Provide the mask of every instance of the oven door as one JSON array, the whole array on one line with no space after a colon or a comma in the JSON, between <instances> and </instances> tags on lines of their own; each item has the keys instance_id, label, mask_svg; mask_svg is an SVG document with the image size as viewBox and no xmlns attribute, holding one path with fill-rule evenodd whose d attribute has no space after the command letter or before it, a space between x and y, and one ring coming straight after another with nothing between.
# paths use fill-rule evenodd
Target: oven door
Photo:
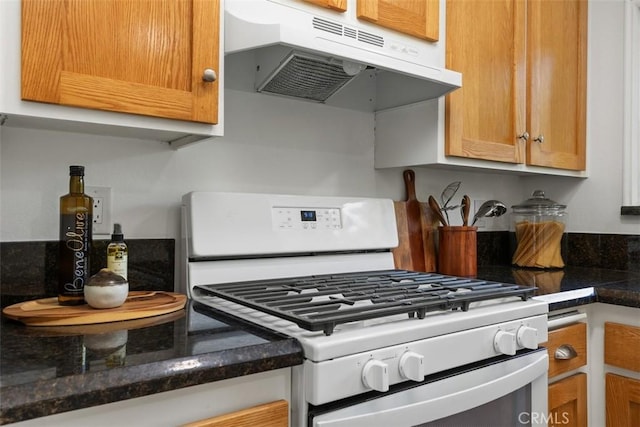
<instances>
[{"instance_id":1,"label":"oven door","mask_svg":"<svg viewBox=\"0 0 640 427\"><path fill-rule=\"evenodd\" d=\"M491 360L434 378L430 378L415 386L334 410L330 410L316 415L311 410L309 425L316 427L373 427L482 426L516 426L547 425L547 380L548 358L545 348L506 358Z\"/></svg>"}]
</instances>

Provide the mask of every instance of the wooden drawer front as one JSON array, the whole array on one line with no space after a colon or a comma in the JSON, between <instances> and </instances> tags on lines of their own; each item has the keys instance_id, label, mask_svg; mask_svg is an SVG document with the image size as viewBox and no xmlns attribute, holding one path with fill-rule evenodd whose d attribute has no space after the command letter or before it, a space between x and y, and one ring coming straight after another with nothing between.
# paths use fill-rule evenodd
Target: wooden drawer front
<instances>
[{"instance_id":1,"label":"wooden drawer front","mask_svg":"<svg viewBox=\"0 0 640 427\"><path fill-rule=\"evenodd\" d=\"M288 427L288 402L284 400L280 400L269 403L202 420L193 422L185 425L182 427L252 427L256 426L265 427Z\"/></svg>"},{"instance_id":2,"label":"wooden drawer front","mask_svg":"<svg viewBox=\"0 0 640 427\"><path fill-rule=\"evenodd\" d=\"M609 322L605 322L605 363L622 368L640 372L640 327L637 327Z\"/></svg>"},{"instance_id":3,"label":"wooden drawer front","mask_svg":"<svg viewBox=\"0 0 640 427\"><path fill-rule=\"evenodd\" d=\"M549 369L548 376L550 378L577 368L586 364L587 360L586 323L576 323L576 324L568 326L549 332L549 339L547 343L543 344L547 349L549 357ZM570 356L566 359L562 359L558 353L562 353L566 349L574 349L576 356Z\"/></svg>"},{"instance_id":4,"label":"wooden drawer front","mask_svg":"<svg viewBox=\"0 0 640 427\"><path fill-rule=\"evenodd\" d=\"M550 421L549 425L554 425L558 426L562 425L580 427L587 427L587 376L583 373L578 373L548 386L548 400Z\"/></svg>"}]
</instances>

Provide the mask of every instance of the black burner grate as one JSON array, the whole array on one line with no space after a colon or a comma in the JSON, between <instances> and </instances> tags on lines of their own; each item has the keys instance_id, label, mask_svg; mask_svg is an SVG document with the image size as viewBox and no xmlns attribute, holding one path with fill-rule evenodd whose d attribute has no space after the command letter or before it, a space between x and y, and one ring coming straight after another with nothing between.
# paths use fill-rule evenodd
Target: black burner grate
<instances>
[{"instance_id":1,"label":"black burner grate","mask_svg":"<svg viewBox=\"0 0 640 427\"><path fill-rule=\"evenodd\" d=\"M434 273L423 273L401 270L378 271L322 275L196 286L206 294L216 296L289 320L310 331L323 330L326 335L332 334L335 326L339 324L404 313L422 319L428 311L461 309L466 312L472 302L515 296L525 300L534 294L535 288L474 279L447 276Z\"/></svg>"}]
</instances>

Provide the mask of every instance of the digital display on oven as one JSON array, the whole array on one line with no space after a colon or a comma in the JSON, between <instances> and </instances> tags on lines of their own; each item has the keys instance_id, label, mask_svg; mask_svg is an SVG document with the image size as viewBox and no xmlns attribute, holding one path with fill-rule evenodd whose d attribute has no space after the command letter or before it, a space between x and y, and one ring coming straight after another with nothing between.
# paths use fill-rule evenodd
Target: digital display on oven
<instances>
[{"instance_id":1,"label":"digital display on oven","mask_svg":"<svg viewBox=\"0 0 640 427\"><path fill-rule=\"evenodd\" d=\"M302 210L300 211L301 217L301 221L317 221L316 212L315 210Z\"/></svg>"}]
</instances>

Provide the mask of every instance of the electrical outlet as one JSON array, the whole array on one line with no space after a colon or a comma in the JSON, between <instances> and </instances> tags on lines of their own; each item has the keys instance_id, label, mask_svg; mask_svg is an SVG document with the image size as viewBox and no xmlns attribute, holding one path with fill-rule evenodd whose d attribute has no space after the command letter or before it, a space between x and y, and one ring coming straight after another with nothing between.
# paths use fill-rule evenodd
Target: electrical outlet
<instances>
[{"instance_id":1,"label":"electrical outlet","mask_svg":"<svg viewBox=\"0 0 640 427\"><path fill-rule=\"evenodd\" d=\"M86 194L93 198L93 235L110 235L112 230L111 229L111 187L91 187L87 186L85 189Z\"/></svg>"},{"instance_id":2,"label":"electrical outlet","mask_svg":"<svg viewBox=\"0 0 640 427\"><path fill-rule=\"evenodd\" d=\"M473 220L472 218L479 209L481 205L486 201L484 200L473 200L473 209L471 213L470 214L470 225ZM485 218L479 218L474 225L478 227L478 229L485 228L486 224L485 223Z\"/></svg>"}]
</instances>

